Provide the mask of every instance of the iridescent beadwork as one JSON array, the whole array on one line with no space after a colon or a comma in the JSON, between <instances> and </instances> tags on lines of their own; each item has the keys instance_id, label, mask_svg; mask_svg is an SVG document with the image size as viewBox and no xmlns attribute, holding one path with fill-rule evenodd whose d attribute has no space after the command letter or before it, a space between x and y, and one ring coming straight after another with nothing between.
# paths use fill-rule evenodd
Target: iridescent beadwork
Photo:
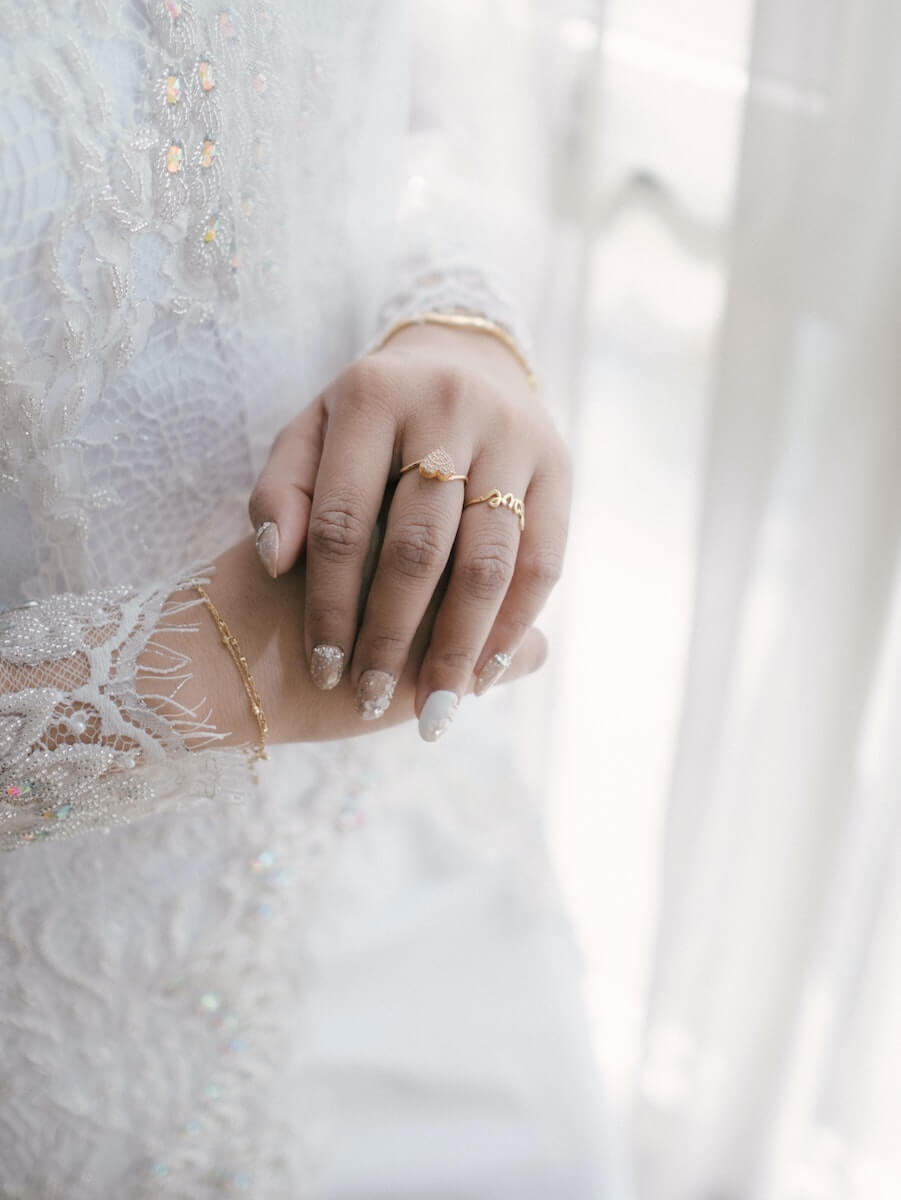
<instances>
[{"instance_id":1,"label":"iridescent beadwork","mask_svg":"<svg viewBox=\"0 0 901 1200\"><path fill-rule=\"evenodd\" d=\"M31 802L34 790L32 781L23 781L22 783L7 786L5 790L5 795L8 803L23 805Z\"/></svg>"},{"instance_id":2,"label":"iridescent beadwork","mask_svg":"<svg viewBox=\"0 0 901 1200\"><path fill-rule=\"evenodd\" d=\"M56 808L45 810L41 814L44 820L64 820L69 816L72 810L72 805L69 803L65 803Z\"/></svg>"},{"instance_id":3,"label":"iridescent beadwork","mask_svg":"<svg viewBox=\"0 0 901 1200\"><path fill-rule=\"evenodd\" d=\"M341 809L348 770L359 749L307 747L292 766L248 786L243 758L185 751L202 720L171 727L142 704L134 686L161 688L139 665L165 599L183 587L171 564L196 553L209 529L208 502L227 526L246 457L242 373L257 360L242 317L272 306L278 265L291 290L302 266L305 286L285 314L292 348L317 347L319 326L340 299L345 204L356 199L343 144L371 100L341 86L313 60L330 44L342 71L354 49L332 5L312 5L309 27L286 0L275 25L257 0L219 3L101 0L72 5L44 0L2 5L33 30L6 62L10 92L54 126L52 161L41 152L19 164L39 172L50 219L39 223L34 286L19 288L8 307L10 365L1 362L0 491L19 488L34 501L36 562L18 555L3 579L7 599L31 591L42 600L28 615L0 617L3 665L20 656L65 687L4 698L0 725L0 846L32 859L10 870L5 926L17 944L9 1023L24 1096L34 1080L56 1098L46 1171L64 1170L68 1123L94 1138L111 1125L134 1132L116 1165L117 1180L83 1183L91 1192L157 1200L162 1193L208 1200L247 1186L253 1196L307 1194L291 1177L302 1116L276 1100L309 971L302 952L309 920L317 929L316 879L342 833L358 821L352 802ZM44 1072L56 1063L51 1038L73 1037L96 1052L97 1081ZM139 578L160 582L111 594L50 598L53 593L125 574L126 560L144 563ZM46 905L14 885L32 869L54 884ZM33 63L49 66L65 85L50 97L39 93ZM117 980L135 1022L108 1022ZM69 68L71 33L82 28L87 70ZM13 120L13 162L33 134L30 121ZM38 987L28 987L28 957L45 957ZM260 327L278 353L282 314ZM37 358L16 346L30 308L35 322L22 346L34 344ZM187 977L181 992L165 991L167 971ZM176 140L184 154L172 173L165 154ZM155 476L172 485L141 502ZM205 91L198 63L210 63L213 87ZM191 646L191 613L175 641ZM72 991L77 1003L40 1005ZM278 406L250 391L250 406ZM59 167L64 187L44 188ZM197 491L208 477L214 490L205 500ZM49 843L77 835L69 849ZM92 894L102 919L89 918ZM103 911L115 893L124 903Z\"/></svg>"},{"instance_id":4,"label":"iridescent beadwork","mask_svg":"<svg viewBox=\"0 0 901 1200\"><path fill-rule=\"evenodd\" d=\"M199 62L197 66L197 74L200 85L203 92L208 93L212 91L215 86L215 77L212 65L209 60L204 59Z\"/></svg>"},{"instance_id":5,"label":"iridescent beadwork","mask_svg":"<svg viewBox=\"0 0 901 1200\"><path fill-rule=\"evenodd\" d=\"M152 0L150 7L157 31L163 44L170 53L181 54L187 50L196 37L196 24L193 11L193 4L188 0Z\"/></svg>"},{"instance_id":6,"label":"iridescent beadwork","mask_svg":"<svg viewBox=\"0 0 901 1200\"><path fill-rule=\"evenodd\" d=\"M172 142L167 148L165 157L166 169L171 176L181 171L184 163L184 149L181 143L177 142Z\"/></svg>"},{"instance_id":7,"label":"iridescent beadwork","mask_svg":"<svg viewBox=\"0 0 901 1200\"><path fill-rule=\"evenodd\" d=\"M77 737L82 735L88 727L88 719L83 711L77 711L67 718L66 725L69 731Z\"/></svg>"},{"instance_id":8,"label":"iridescent beadwork","mask_svg":"<svg viewBox=\"0 0 901 1200\"><path fill-rule=\"evenodd\" d=\"M200 166L204 169L208 169L212 167L216 156L216 142L211 138L205 138L201 146L200 157Z\"/></svg>"}]
</instances>

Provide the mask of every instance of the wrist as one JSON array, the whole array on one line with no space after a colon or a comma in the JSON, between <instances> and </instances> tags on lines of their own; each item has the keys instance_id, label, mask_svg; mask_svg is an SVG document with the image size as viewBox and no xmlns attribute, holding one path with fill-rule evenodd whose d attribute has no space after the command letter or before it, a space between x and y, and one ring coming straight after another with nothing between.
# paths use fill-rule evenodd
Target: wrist
<instances>
[{"instance_id":1,"label":"wrist","mask_svg":"<svg viewBox=\"0 0 901 1200\"><path fill-rule=\"evenodd\" d=\"M207 748L211 743L202 736L190 737L192 731L213 730L217 747L260 746L261 727L254 713L254 692L267 719L279 693L280 661L272 651L265 633L275 625L274 605L281 590L260 570L250 538L223 554L216 562L210 582L203 587L217 613L222 629L197 589L191 588L173 594L138 660L136 686L144 702L183 735L188 748ZM188 659L185 670L171 674L157 670L160 657ZM245 663L242 669L223 637L230 634L236 654Z\"/></svg>"},{"instance_id":2,"label":"wrist","mask_svg":"<svg viewBox=\"0 0 901 1200\"><path fill-rule=\"evenodd\" d=\"M520 394L537 403L536 378L528 361L518 350L512 350L506 339L496 336L492 323L473 318L476 324L448 324L423 320L400 323L390 331L380 344L377 352L397 351L417 357L427 357L432 366L442 362L453 367L463 367L474 371L509 394Z\"/></svg>"}]
</instances>

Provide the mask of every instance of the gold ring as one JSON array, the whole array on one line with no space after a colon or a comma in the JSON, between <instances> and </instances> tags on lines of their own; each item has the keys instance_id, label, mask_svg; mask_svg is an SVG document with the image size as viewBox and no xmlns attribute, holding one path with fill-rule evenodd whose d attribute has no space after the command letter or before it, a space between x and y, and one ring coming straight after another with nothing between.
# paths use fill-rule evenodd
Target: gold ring
<instances>
[{"instance_id":1,"label":"gold ring","mask_svg":"<svg viewBox=\"0 0 901 1200\"><path fill-rule=\"evenodd\" d=\"M493 489L490 493L465 501L463 508L484 502L493 508L504 507L510 510L518 517L521 531L525 529L525 515L523 501L510 493L503 493L498 489Z\"/></svg>"},{"instance_id":2,"label":"gold ring","mask_svg":"<svg viewBox=\"0 0 901 1200\"><path fill-rule=\"evenodd\" d=\"M456 473L453 462L447 451L440 447L431 451L423 458L410 463L401 468L401 475L417 467L421 476L428 479L436 479L442 482L459 481L468 482L468 476Z\"/></svg>"}]
</instances>

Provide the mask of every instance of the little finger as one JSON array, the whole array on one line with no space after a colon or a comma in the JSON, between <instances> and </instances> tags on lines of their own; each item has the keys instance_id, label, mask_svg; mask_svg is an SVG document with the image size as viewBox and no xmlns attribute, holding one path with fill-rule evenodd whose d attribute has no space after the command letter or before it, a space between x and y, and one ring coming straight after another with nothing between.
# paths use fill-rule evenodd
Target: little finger
<instances>
[{"instance_id":1,"label":"little finger","mask_svg":"<svg viewBox=\"0 0 901 1200\"><path fill-rule=\"evenodd\" d=\"M561 574L567 537L570 500L570 484L567 472L536 472L526 495L525 506L527 517L513 578L475 664L474 693L480 696L505 673L518 646L537 618Z\"/></svg>"}]
</instances>

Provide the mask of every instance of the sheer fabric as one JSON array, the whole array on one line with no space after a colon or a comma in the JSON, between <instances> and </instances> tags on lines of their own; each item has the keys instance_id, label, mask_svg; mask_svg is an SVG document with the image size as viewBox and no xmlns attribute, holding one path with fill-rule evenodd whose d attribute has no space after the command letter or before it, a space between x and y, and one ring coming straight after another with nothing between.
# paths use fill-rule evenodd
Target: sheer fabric
<instances>
[{"instance_id":1,"label":"sheer fabric","mask_svg":"<svg viewBox=\"0 0 901 1200\"><path fill-rule=\"evenodd\" d=\"M446 70L416 109L418 134L409 139L411 33L406 5L390 3L215 4L200 0L87 0L77 4L0 4L0 407L0 603L0 834L3 840L0 1012L4 1089L0 1115L0 1194L7 1198L300 1193L309 1144L300 1125L303 1044L298 1008L308 980L309 931L320 919L334 846L366 810L391 806L386 842L427 797L425 828L484 904L507 906L514 924L534 909L534 892L553 914L538 813L510 783L500 739L473 755L445 753L438 787L434 762L397 735L356 746L284 748L252 778L239 752L218 750L205 711L187 711L166 723L138 698L136 660L178 679L189 673L194 607L183 609L184 655L153 653L153 627L169 596L247 531L246 497L276 431L395 316L433 305L487 314L525 332L533 300L525 280L518 314L505 296L524 244L540 264L535 212L543 207L544 135L531 141L484 120L480 103L457 109ZM505 96L500 69L519 80L551 29L520 7L512 43L496 58L497 24L458 4L451 19L423 10L423 64L466 46L480 79ZM486 1152L466 1194L525 1195L541 1081L528 1077L498 1090L480 1126ZM563 1120L534 1178L563 1178L566 1194L589 1194L593 1157L585 1125ZM550 999L536 1029L590 1111L577 1043ZM448 146L482 147L469 177L459 175ZM375 1195L365 1159L341 1194ZM346 1130L338 1128L323 1152L347 1162ZM515 1137L494 1140L513 1111ZM541 125L519 111L515 120L535 135ZM477 883L493 862L494 891ZM385 1166L384 1194L399 1195Z\"/></svg>"},{"instance_id":2,"label":"sheer fabric","mask_svg":"<svg viewBox=\"0 0 901 1200\"><path fill-rule=\"evenodd\" d=\"M637 1121L638 1194L651 1198L754 1197L769 1200L870 1200L897 1195L901 1172L896 1131L901 1106L897 983L901 953L898 918L899 524L899 240L901 91L892 53L901 32L897 7L883 1L783 4L760 0L757 20L726 314L713 398L693 638L666 833L663 894Z\"/></svg>"},{"instance_id":3,"label":"sheer fabric","mask_svg":"<svg viewBox=\"0 0 901 1200\"><path fill-rule=\"evenodd\" d=\"M408 29L402 8L375 5L281 12L269 5L237 10L160 2L64 16L45 5L6 13L4 139L5 350L2 464L6 528L29 528L3 586L7 606L55 595L53 622L84 653L83 607L108 614L106 645L99 616L90 624L92 650L134 663L151 628L154 605L237 535L248 482L280 425L362 347L378 324L378 297L388 295L379 324L428 306L478 311L512 323L512 311L490 277L509 275L519 237L534 234L532 170L504 170L523 158L507 136L472 138L473 126L437 81L410 145L409 176L395 239L392 232L406 144ZM63 759L97 760L107 794L138 753L158 766L156 790L184 793L189 762L141 706L102 704L92 669L82 674L74 726L71 696L38 695L16 666L34 666L44 617L28 610L7 614L2 655L7 662L5 728L20 757L1 764L6 824L21 837L55 837L104 813L96 788L89 803L52 794L37 776ZM67 602L56 594L113 584L129 588L129 621L110 596ZM443 50L461 55L475 22L461 8ZM485 145L468 178L440 148ZM517 85L536 32L528 25L520 51L506 56ZM38 809L44 792L65 815L46 824ZM196 736L205 733L204 714L184 713L181 725ZM168 747L161 758L146 737L149 722ZM495 210L481 200L506 180ZM192 761L198 779L213 768L203 756ZM26 723L36 754L22 762ZM160 782L167 762L180 773L170 786Z\"/></svg>"}]
</instances>

